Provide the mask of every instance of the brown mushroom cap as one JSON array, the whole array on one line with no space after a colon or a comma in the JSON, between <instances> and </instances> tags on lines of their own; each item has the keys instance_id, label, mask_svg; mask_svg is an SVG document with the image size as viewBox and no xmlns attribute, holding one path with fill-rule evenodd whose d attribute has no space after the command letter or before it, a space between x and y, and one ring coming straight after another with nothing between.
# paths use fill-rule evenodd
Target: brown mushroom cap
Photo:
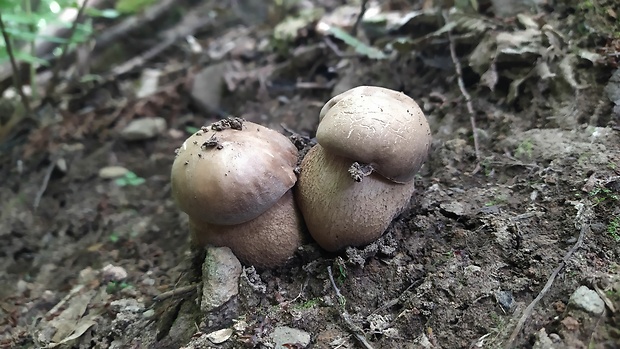
<instances>
[{"instance_id":1,"label":"brown mushroom cap","mask_svg":"<svg viewBox=\"0 0 620 349\"><path fill-rule=\"evenodd\" d=\"M271 268L282 264L288 260L302 243L302 220L294 202L292 191L288 190L269 210L252 220L238 225L216 225L197 221L190 218L190 228L193 243L199 246L210 244L216 246L228 246L238 258L246 265L253 265L259 268Z\"/></svg>"},{"instance_id":2,"label":"brown mushroom cap","mask_svg":"<svg viewBox=\"0 0 620 349\"><path fill-rule=\"evenodd\" d=\"M241 130L228 128L218 131L205 127L188 138L179 149L172 167L172 194L181 210L187 213L191 219L218 225L232 225L250 221L262 214L279 200L297 182L294 170L297 160L297 149L285 136L275 131L251 122L244 122Z\"/></svg>"},{"instance_id":3,"label":"brown mushroom cap","mask_svg":"<svg viewBox=\"0 0 620 349\"><path fill-rule=\"evenodd\" d=\"M430 128L422 111L415 101L403 93L384 88L372 86L361 86L349 90L334 97L324 105L320 113L320 121L316 136L318 142L329 152L372 166L373 170L393 181L403 183L411 180L427 158L431 140Z\"/></svg>"},{"instance_id":4,"label":"brown mushroom cap","mask_svg":"<svg viewBox=\"0 0 620 349\"><path fill-rule=\"evenodd\" d=\"M379 174L373 173L360 182L353 181L348 172L350 161L345 158L329 153L320 145L315 145L302 160L301 171L296 189L296 199L300 210L310 233L320 246L329 251L338 251L345 247L365 245L380 237L394 218L406 207L414 191L414 180L404 184L391 182Z\"/></svg>"}]
</instances>

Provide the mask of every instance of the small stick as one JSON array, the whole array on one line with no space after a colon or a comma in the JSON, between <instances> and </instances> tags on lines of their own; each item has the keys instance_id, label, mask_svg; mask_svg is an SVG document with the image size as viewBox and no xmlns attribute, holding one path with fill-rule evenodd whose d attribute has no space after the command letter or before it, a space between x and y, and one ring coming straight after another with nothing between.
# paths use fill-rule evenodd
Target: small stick
<instances>
[{"instance_id":1,"label":"small stick","mask_svg":"<svg viewBox=\"0 0 620 349\"><path fill-rule=\"evenodd\" d=\"M352 28L351 29L351 33L352 37L357 35L358 28L365 14L367 7L368 0L362 0L360 11L359 15L358 15L354 24Z\"/></svg>"},{"instance_id":2,"label":"small stick","mask_svg":"<svg viewBox=\"0 0 620 349\"><path fill-rule=\"evenodd\" d=\"M518 322L509 339L505 348L513 348L514 342L537 304L550 289L559 273L563 269L570 258L571 258L575 251L581 247L585 235L589 229L589 225L582 223L580 233L577 241L573 246L566 254L560 263L553 272L545 285L536 298L528 305Z\"/></svg>"},{"instance_id":3,"label":"small stick","mask_svg":"<svg viewBox=\"0 0 620 349\"><path fill-rule=\"evenodd\" d=\"M31 113L29 100L23 90L21 79L21 71L18 69L13 50L10 38L8 36L1 14L0 15L0 31L3 37L6 47L13 73L13 79L14 83L26 112L29 116Z\"/></svg>"},{"instance_id":4,"label":"small stick","mask_svg":"<svg viewBox=\"0 0 620 349\"><path fill-rule=\"evenodd\" d=\"M347 326L349 330L362 345L367 349L375 349L366 339L362 331L358 326L354 324L344 306L344 302L345 298L341 293L334 280L332 270L330 265L327 268L330 281L335 293L341 308L339 314Z\"/></svg>"},{"instance_id":5,"label":"small stick","mask_svg":"<svg viewBox=\"0 0 620 349\"><path fill-rule=\"evenodd\" d=\"M36 211L40 203L40 201L47 188L53 171L57 164L57 160L54 160L48 167L45 174L42 185L41 186L39 190L37 191L35 199L33 205L33 209Z\"/></svg>"},{"instance_id":6,"label":"small stick","mask_svg":"<svg viewBox=\"0 0 620 349\"><path fill-rule=\"evenodd\" d=\"M447 34L449 42L449 47L452 61L455 66L455 68L457 75L457 80L459 88L466 101L466 106L470 117L470 121L473 134L474 146L476 158L478 162L475 172L479 169L481 158L479 148L479 144L474 110L471 96L468 92L464 84L462 69L461 65L456 54L455 43L452 34L452 30L448 30ZM449 23L449 17L447 11L442 11L445 23Z\"/></svg>"},{"instance_id":7,"label":"small stick","mask_svg":"<svg viewBox=\"0 0 620 349\"><path fill-rule=\"evenodd\" d=\"M158 302L160 302L166 299L183 295L196 291L197 284L193 284L187 286L179 287L169 291L167 291L153 297L153 301Z\"/></svg>"}]
</instances>

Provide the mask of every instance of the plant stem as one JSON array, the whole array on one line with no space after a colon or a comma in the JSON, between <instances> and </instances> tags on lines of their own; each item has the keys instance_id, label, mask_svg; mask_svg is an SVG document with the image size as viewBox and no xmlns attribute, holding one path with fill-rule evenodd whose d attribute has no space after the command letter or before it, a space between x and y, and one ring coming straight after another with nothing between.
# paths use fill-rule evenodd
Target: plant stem
<instances>
[{"instance_id":1,"label":"plant stem","mask_svg":"<svg viewBox=\"0 0 620 349\"><path fill-rule=\"evenodd\" d=\"M51 94L54 88L57 84L59 77L60 68L66 56L69 49L69 46L75 33L77 27L82 17L89 0L84 0L81 5L75 18L70 29L68 39L61 47L62 52L59 58L53 68L52 75L51 79L49 81L45 91L44 98L47 100L51 100Z\"/></svg>"},{"instance_id":2,"label":"plant stem","mask_svg":"<svg viewBox=\"0 0 620 349\"><path fill-rule=\"evenodd\" d=\"M22 103L28 116L32 113L31 112L29 101L23 90L21 79L21 73L18 67L15 59L14 52L12 47L10 38L8 37L1 13L0 16L0 32L1 32L6 45L6 47L13 73L13 77L14 85L18 92L21 98Z\"/></svg>"}]
</instances>

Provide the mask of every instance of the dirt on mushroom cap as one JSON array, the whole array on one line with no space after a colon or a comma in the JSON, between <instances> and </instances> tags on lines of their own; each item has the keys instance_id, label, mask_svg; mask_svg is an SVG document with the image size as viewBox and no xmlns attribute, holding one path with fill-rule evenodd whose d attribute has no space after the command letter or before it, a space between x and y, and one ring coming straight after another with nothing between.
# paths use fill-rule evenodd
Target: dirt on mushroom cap
<instances>
[{"instance_id":1,"label":"dirt on mushroom cap","mask_svg":"<svg viewBox=\"0 0 620 349\"><path fill-rule=\"evenodd\" d=\"M203 128L188 138L179 150L172 168L172 193L180 208L194 218L214 224L229 225L246 222L257 217L278 201L296 183L295 169L297 158L297 149L286 137L275 131L251 122L244 122L242 130L228 128L218 131L207 128Z\"/></svg>"}]
</instances>

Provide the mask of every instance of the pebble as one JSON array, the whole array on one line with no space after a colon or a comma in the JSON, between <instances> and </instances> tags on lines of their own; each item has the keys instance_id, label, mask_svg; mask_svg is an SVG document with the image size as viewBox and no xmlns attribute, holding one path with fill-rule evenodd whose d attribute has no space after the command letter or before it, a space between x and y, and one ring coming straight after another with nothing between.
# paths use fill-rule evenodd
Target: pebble
<instances>
[{"instance_id":1,"label":"pebble","mask_svg":"<svg viewBox=\"0 0 620 349\"><path fill-rule=\"evenodd\" d=\"M166 120L160 117L147 117L133 120L122 130L120 134L123 139L130 141L136 141L149 139L157 136L165 131L167 127Z\"/></svg>"},{"instance_id":2,"label":"pebble","mask_svg":"<svg viewBox=\"0 0 620 349\"><path fill-rule=\"evenodd\" d=\"M203 264L202 271L203 288L201 304L201 312L209 312L223 305L233 297L239 293L239 279L242 272L242 267L239 261L228 247L207 247L205 260Z\"/></svg>"},{"instance_id":3,"label":"pebble","mask_svg":"<svg viewBox=\"0 0 620 349\"><path fill-rule=\"evenodd\" d=\"M126 174L130 171L129 170L121 166L108 166L100 169L98 173L98 177L105 179L112 179L124 176Z\"/></svg>"},{"instance_id":4,"label":"pebble","mask_svg":"<svg viewBox=\"0 0 620 349\"><path fill-rule=\"evenodd\" d=\"M603 300L599 297L596 291L592 290L585 286L581 286L571 295L569 303L587 312L592 314L599 315L603 313L605 305Z\"/></svg>"},{"instance_id":5,"label":"pebble","mask_svg":"<svg viewBox=\"0 0 620 349\"><path fill-rule=\"evenodd\" d=\"M194 76L193 84L190 93L191 98L194 104L198 106L204 113L217 113L220 109L222 96L224 89L224 75L228 69L228 62L223 62L206 67Z\"/></svg>"},{"instance_id":6,"label":"pebble","mask_svg":"<svg viewBox=\"0 0 620 349\"><path fill-rule=\"evenodd\" d=\"M207 339L209 339L212 343L216 344L220 344L226 341L232 336L233 332L233 330L229 328L225 328L223 329L217 330L208 334L207 335Z\"/></svg>"},{"instance_id":7,"label":"pebble","mask_svg":"<svg viewBox=\"0 0 620 349\"><path fill-rule=\"evenodd\" d=\"M102 277L104 280L115 281L120 281L126 279L128 275L127 271L122 267L118 266L114 266L110 264L109 264L102 268Z\"/></svg>"},{"instance_id":8,"label":"pebble","mask_svg":"<svg viewBox=\"0 0 620 349\"><path fill-rule=\"evenodd\" d=\"M271 339L272 339L275 345L275 349L284 349L292 347L301 348L306 348L310 343L311 338L310 334L304 331L289 327L283 326L279 326L274 329L271 335Z\"/></svg>"}]
</instances>

